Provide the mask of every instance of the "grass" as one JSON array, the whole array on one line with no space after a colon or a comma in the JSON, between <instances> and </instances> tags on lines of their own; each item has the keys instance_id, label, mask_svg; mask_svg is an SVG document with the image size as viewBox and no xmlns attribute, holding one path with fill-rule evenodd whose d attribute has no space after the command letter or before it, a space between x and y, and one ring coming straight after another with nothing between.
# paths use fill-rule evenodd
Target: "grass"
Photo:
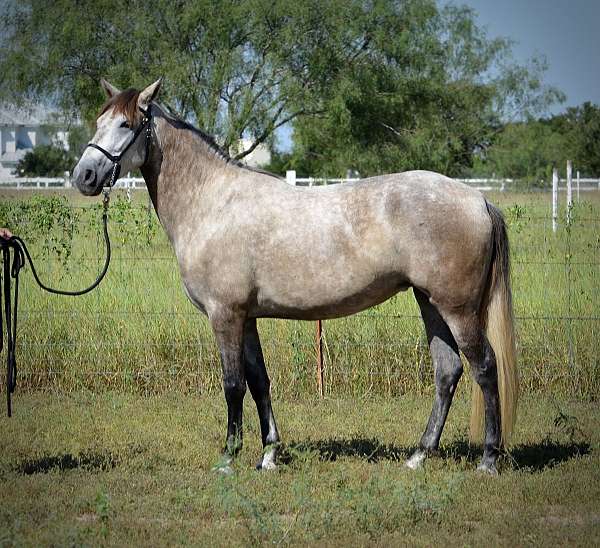
<instances>
[{"instance_id":1,"label":"grass","mask_svg":"<svg viewBox=\"0 0 600 548\"><path fill-rule=\"evenodd\" d=\"M224 436L225 412L221 395L188 396L169 393L151 397L111 392L60 393L18 394L14 419L0 419L0 545L38 546L43 545L329 545L333 546L448 545L600 545L600 409L592 404L528 396L524 402L513 448L501 460L501 476L492 479L474 471L480 450L465 442L468 419L467 398L459 398L450 415L439 456L428 460L424 469L415 473L402 466L425 424L431 402L429 397L275 400L275 409L286 443L286 458L276 473L260 473L252 469L260 454L257 418L251 402L247 402L245 447L230 478L209 471L217 460Z\"/></svg>"},{"instance_id":2,"label":"grass","mask_svg":"<svg viewBox=\"0 0 600 548\"><path fill-rule=\"evenodd\" d=\"M148 395L174 390L186 393L210 393L221 388L219 359L208 323L187 300L182 291L176 261L154 216L147 216L147 194L138 191L130 205L122 193L112 199L110 228L114 250L113 261L106 280L90 294L76 299L49 295L38 290L28 272L22 275L19 351L20 389L117 390ZM600 332L598 277L600 258L600 193L582 193L582 200L573 210L573 223L568 227L562 221L556 234L551 229L549 193L497 193L489 197L505 211L512 245L513 280L522 387L525 393L543 392L594 400L600 392L600 367L597 354L597 337ZM432 390L431 366L419 312L410 291L359 315L324 323L326 393L337 396L399 395L409 393L429 394ZM0 225L7 224L30 243L44 280L63 287L78 288L92 281L102 265L103 251L99 233L99 200L51 191L56 200L41 200L37 193L3 191L0 207ZM314 323L268 320L261 320L259 324L274 391L280 397L303 397L316 392Z\"/></svg>"}]
</instances>

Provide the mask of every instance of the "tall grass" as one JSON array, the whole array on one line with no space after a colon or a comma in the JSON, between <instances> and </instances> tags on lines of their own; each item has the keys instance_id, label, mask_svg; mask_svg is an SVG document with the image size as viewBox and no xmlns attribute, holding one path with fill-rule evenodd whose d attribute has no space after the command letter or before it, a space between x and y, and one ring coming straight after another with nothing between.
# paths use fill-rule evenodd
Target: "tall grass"
<instances>
[{"instance_id":1,"label":"tall grass","mask_svg":"<svg viewBox=\"0 0 600 548\"><path fill-rule=\"evenodd\" d=\"M90 294L77 298L50 296L37 288L27 270L21 275L21 303L18 348L20 389L102 390L115 389L147 394L171 390L198 392L220 390L221 382L217 350L207 321L187 300L182 290L176 261L153 212L148 213L146 196L139 192L131 205L122 195L112 199L109 228L113 244L113 261L106 279ZM505 212L512 246L513 286L522 390L526 392L549 391L570 397L595 398L600 392L600 369L597 352L597 337L600 332L598 280L600 257L600 196L590 192L574 208L572 225L560 224L557 233L551 232L550 197L546 194L497 194L489 196ZM365 396L379 394L425 393L432 390L432 369L418 308L410 291L358 315L324 323L325 349L325 386L328 394ZM28 241L43 279L52 286L79 288L93 281L103 262L103 245L100 234L100 207L96 202L61 193L46 198L4 193L0 197L0 226L7 226ZM276 320L259 320L259 328L274 392L281 397L314 395L316 383L314 337L314 323Z\"/></svg>"}]
</instances>

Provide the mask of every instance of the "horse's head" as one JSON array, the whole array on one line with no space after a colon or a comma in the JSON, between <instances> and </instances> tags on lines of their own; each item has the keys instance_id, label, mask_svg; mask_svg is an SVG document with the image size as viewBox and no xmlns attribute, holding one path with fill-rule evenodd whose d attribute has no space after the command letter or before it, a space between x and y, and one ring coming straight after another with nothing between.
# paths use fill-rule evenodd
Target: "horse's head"
<instances>
[{"instance_id":1,"label":"horse's head","mask_svg":"<svg viewBox=\"0 0 600 548\"><path fill-rule=\"evenodd\" d=\"M108 97L97 119L97 129L93 138L84 151L73 172L73 183L84 194L90 196L98 195L105 184L109 182L114 170L116 175L120 172L126 172L141 167L146 160L149 143L145 129L150 127L149 105L160 90L161 78L140 92L132 88L122 92L103 79L101 83Z\"/></svg>"}]
</instances>

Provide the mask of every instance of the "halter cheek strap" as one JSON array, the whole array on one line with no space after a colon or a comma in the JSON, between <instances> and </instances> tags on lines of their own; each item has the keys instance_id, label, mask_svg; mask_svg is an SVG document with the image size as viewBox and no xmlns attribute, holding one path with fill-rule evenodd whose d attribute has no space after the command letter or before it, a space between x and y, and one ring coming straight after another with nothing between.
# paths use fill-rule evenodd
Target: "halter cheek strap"
<instances>
[{"instance_id":1,"label":"halter cheek strap","mask_svg":"<svg viewBox=\"0 0 600 548\"><path fill-rule=\"evenodd\" d=\"M113 168L110 179L106 186L111 187L115 184L119 176L121 168L121 160L130 147L134 144L138 137L145 128L146 132L145 154L142 166L147 162L151 138L151 106L150 104L146 110L140 109L144 116L141 123L135 131L131 139L120 153L116 155L112 154L95 143L88 143L87 146L98 150L108 158L113 164Z\"/></svg>"}]
</instances>

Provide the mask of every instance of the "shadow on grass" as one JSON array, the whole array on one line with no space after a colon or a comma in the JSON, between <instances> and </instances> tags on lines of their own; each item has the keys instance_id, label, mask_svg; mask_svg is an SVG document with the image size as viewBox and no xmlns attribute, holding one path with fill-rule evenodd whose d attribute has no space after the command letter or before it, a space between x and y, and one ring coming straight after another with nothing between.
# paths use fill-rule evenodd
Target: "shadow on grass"
<instances>
[{"instance_id":1,"label":"shadow on grass","mask_svg":"<svg viewBox=\"0 0 600 548\"><path fill-rule=\"evenodd\" d=\"M400 461L406 459L414 448L400 447L391 444L383 445L376 439L356 438L358 439L332 439L301 442L294 442L284 446L280 459L283 464L289 464L307 454L316 453L321 460L334 462L341 457L353 457L360 458L373 463L383 460Z\"/></svg>"},{"instance_id":2,"label":"shadow on grass","mask_svg":"<svg viewBox=\"0 0 600 548\"><path fill-rule=\"evenodd\" d=\"M43 473L47 473L54 470L62 471L81 468L87 470L108 470L116 467L118 463L118 459L110 453L84 453L76 455L69 454L49 455L45 455L36 459L30 459L23 461L16 467L16 471L21 474L28 475Z\"/></svg>"},{"instance_id":3,"label":"shadow on grass","mask_svg":"<svg viewBox=\"0 0 600 548\"><path fill-rule=\"evenodd\" d=\"M291 443L283 448L281 459L282 464L290 464L306 455L315 454L323 461L335 461L341 457L354 457L373 463L383 460L403 461L411 455L415 447L400 447L390 444L382 444L376 439L358 438L354 439L330 439ZM564 462L589 454L592 450L588 442L562 442L546 439L540 442L515 446L502 456L502 465L504 469L540 471L544 469L552 468ZM438 454L442 459L463 460L474 463L478 462L482 454L482 446L473 445L464 440L456 440L441 448Z\"/></svg>"}]
</instances>

